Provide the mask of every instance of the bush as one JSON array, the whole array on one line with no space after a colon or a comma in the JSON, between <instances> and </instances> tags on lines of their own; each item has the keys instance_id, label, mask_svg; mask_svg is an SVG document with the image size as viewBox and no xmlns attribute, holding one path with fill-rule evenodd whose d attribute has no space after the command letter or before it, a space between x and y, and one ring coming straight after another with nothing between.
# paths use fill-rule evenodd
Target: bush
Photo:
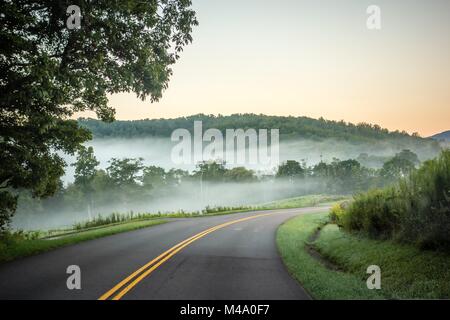
<instances>
[{"instance_id":1,"label":"bush","mask_svg":"<svg viewBox=\"0 0 450 320\"><path fill-rule=\"evenodd\" d=\"M332 223L335 223L341 226L342 226L342 217L345 213L345 210L348 205L348 202L344 202L336 204L330 209L330 213L329 216Z\"/></svg>"},{"instance_id":2,"label":"bush","mask_svg":"<svg viewBox=\"0 0 450 320\"><path fill-rule=\"evenodd\" d=\"M393 239L415 244L423 248L442 249L450 251L450 150L444 150L438 158L425 162L419 169L414 171L406 178L401 179L397 184L391 187L379 190L373 190L366 193L356 195L353 202L345 209L333 208L330 213L331 219L348 231L356 231L363 232L374 238Z\"/></svg>"}]
</instances>

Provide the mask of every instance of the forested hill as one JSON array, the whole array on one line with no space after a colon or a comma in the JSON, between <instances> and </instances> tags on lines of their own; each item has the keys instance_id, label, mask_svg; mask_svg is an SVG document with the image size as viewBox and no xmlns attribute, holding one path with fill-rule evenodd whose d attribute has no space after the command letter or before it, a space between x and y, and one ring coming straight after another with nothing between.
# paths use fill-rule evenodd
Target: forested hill
<instances>
[{"instance_id":1,"label":"forested hill","mask_svg":"<svg viewBox=\"0 0 450 320\"><path fill-rule=\"evenodd\" d=\"M107 123L92 119L79 118L81 125L91 130L95 138L105 138L118 137L122 138L143 137L167 137L171 135L172 131L178 128L186 128L192 132L194 121L201 120L203 124L203 130L210 128L217 128L223 132L227 129L247 128L264 129L273 129L278 128L282 137L302 138L318 140L330 138L352 142L366 142L384 140L409 140L409 142L416 142L433 143L433 141L403 132L386 130L377 125L362 123L356 125L342 121L333 121L322 119L314 119L306 117L288 117L247 114L235 114L228 116L219 116L199 114L193 116L170 119L150 119L127 121L116 121L112 123Z\"/></svg>"}]
</instances>

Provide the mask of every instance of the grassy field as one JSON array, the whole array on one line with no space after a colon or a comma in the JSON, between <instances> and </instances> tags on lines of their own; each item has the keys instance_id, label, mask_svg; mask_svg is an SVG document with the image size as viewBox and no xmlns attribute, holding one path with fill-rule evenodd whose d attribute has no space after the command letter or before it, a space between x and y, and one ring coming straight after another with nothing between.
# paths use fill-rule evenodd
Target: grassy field
<instances>
[{"instance_id":1,"label":"grassy field","mask_svg":"<svg viewBox=\"0 0 450 320\"><path fill-rule=\"evenodd\" d=\"M288 221L279 228L277 235L277 243L282 257L288 269L313 297L319 299L344 299L417 298L450 298L450 256L430 251L422 251L410 245L403 245L389 241L372 240L343 232L335 225L328 224L324 226L328 220L328 213L324 212L320 214L311 214L297 217ZM369 276L366 272L368 265L378 265L381 269L381 290L368 290L366 284L366 280ZM304 245L312 247L317 254L314 258ZM320 226L320 233L315 237L311 237Z\"/></svg>"},{"instance_id":2,"label":"grassy field","mask_svg":"<svg viewBox=\"0 0 450 320\"><path fill-rule=\"evenodd\" d=\"M102 237L119 233L157 225L167 222L166 220L155 220L133 221L96 229L83 231L53 239L25 239L20 236L12 234L6 241L0 242L0 263L16 259L22 257L36 254L54 249L60 247Z\"/></svg>"}]
</instances>

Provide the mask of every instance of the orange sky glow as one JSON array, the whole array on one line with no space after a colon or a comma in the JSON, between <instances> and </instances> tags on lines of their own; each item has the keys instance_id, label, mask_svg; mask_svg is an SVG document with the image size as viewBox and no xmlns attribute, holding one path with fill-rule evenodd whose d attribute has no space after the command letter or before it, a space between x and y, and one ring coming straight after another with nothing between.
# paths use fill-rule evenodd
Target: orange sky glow
<instances>
[{"instance_id":1,"label":"orange sky glow","mask_svg":"<svg viewBox=\"0 0 450 320\"><path fill-rule=\"evenodd\" d=\"M162 99L157 103L143 102L130 93L117 94L109 97L110 105L116 108L118 119L170 118L201 113L212 114L255 113L259 114L304 116L334 120L375 123L392 130L402 130L427 136L450 129L450 2L446 0L426 1L411 0L387 1L348 0L337 3L333 1L296 1L290 0L261 2L254 0L242 1L192 0L200 23L193 33L194 42L186 48L177 64L173 66L174 74ZM375 1L381 8L382 29L377 31L366 29L367 7ZM76 116L91 116L88 112Z\"/></svg>"}]
</instances>

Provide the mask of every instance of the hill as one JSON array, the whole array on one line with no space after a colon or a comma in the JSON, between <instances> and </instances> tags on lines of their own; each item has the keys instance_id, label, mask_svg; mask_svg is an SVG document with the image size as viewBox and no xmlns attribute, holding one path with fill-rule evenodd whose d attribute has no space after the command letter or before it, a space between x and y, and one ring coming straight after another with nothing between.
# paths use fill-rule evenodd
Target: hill
<instances>
[{"instance_id":1,"label":"hill","mask_svg":"<svg viewBox=\"0 0 450 320\"><path fill-rule=\"evenodd\" d=\"M178 128L183 128L193 131L193 121L203 121L203 130L210 128L217 128L223 132L227 129L247 128L264 129L278 128L282 137L287 138L299 138L315 140L334 139L350 142L371 142L383 140L396 140L409 143L434 144L435 142L430 139L422 138L416 135L410 135L406 132L390 131L377 125L365 123L354 124L341 121L326 120L322 118L316 119L306 117L255 115L257 114L234 114L229 116L196 114L191 116L169 119L150 119L126 121L116 121L112 123L106 123L93 119L80 118L78 123L91 130L95 138L108 138L119 137L123 138L146 137L167 137L171 135L172 131Z\"/></svg>"},{"instance_id":2,"label":"hill","mask_svg":"<svg viewBox=\"0 0 450 320\"><path fill-rule=\"evenodd\" d=\"M448 130L434 135L429 138L439 141L443 141L450 142L450 130Z\"/></svg>"}]
</instances>

